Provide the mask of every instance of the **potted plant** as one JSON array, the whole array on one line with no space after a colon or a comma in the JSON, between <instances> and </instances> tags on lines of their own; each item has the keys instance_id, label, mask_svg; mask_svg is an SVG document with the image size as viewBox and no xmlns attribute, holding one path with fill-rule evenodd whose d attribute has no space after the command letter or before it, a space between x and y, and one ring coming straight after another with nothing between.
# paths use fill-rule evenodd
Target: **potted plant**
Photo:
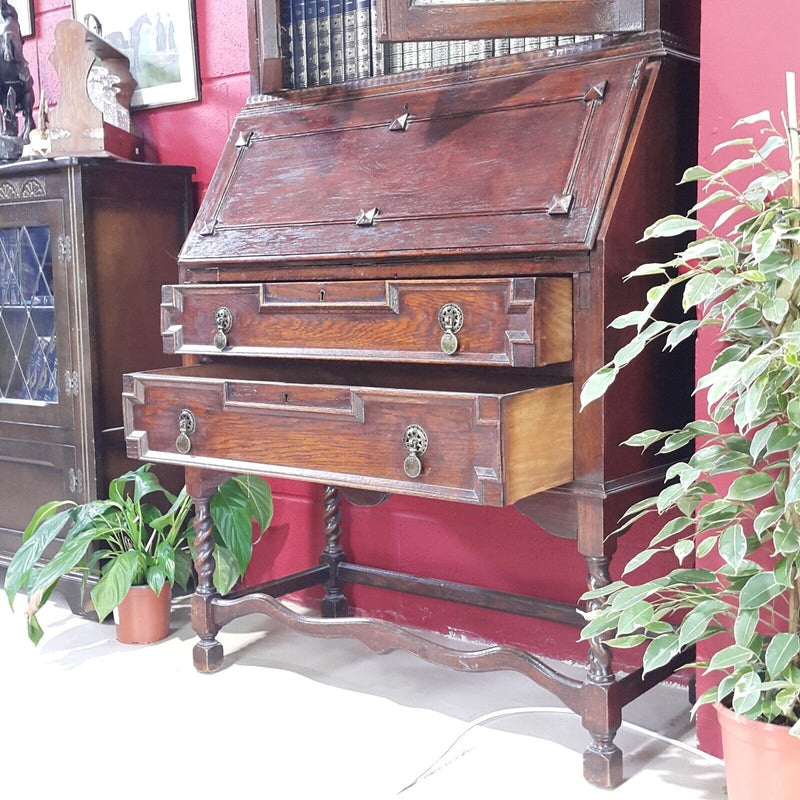
<instances>
[{"instance_id":1,"label":"potted plant","mask_svg":"<svg viewBox=\"0 0 800 800\"><path fill-rule=\"evenodd\" d=\"M168 636L171 587L175 584L185 588L190 578L192 561L190 551L195 535L191 524L192 501L184 487L176 497L164 488L147 464L110 482L108 499L98 499L79 505L69 500L44 503L36 512L23 534L23 543L8 565L4 588L11 604L20 589L28 593L28 636L37 644L43 634L36 615L63 576L74 570L81 570L85 582L90 573L99 577L89 592L98 618L102 621L114 610L119 640L126 643L156 641ZM247 568L252 552L252 518L263 533L272 519L272 503L269 485L257 476L240 475L226 480L210 506L217 539L215 583L219 591L226 594ZM44 565L36 566L47 547L66 531L55 554ZM151 613L156 615L151 624L148 620Z\"/></svg>"},{"instance_id":2,"label":"potted plant","mask_svg":"<svg viewBox=\"0 0 800 800\"><path fill-rule=\"evenodd\" d=\"M697 237L668 262L642 265L629 276L658 276L661 281L648 290L645 308L615 319L613 328L635 328L633 339L583 385L582 406L603 394L616 376L647 344L661 338L670 350L702 328L711 328L721 347L709 370L698 378L697 390L707 393L707 414L676 431L646 430L623 443L637 448L660 444L660 453L677 453L697 438L695 453L667 469L667 486L656 496L635 504L624 516L621 530L648 513L659 516L659 529L648 546L629 560L621 579L583 595L584 600L603 600L603 607L589 612L581 638L602 637L611 648L644 646L643 666L646 673L668 662L678 652L719 634L722 645L707 662L697 662L715 682L696 703L715 703L722 724L729 797L734 800L764 795L774 799L794 796L800 783L800 414L800 156L796 117L790 106L789 134L773 125L767 111L738 121L755 133L717 146L737 156L716 172L698 166L686 171L682 182L698 181L703 189L690 214L719 203L722 211L710 228L690 216L672 215L658 221L645 232L644 239L695 233ZM679 565L639 584L626 577L662 551L673 551ZM656 319L658 303L671 291L680 291L685 312L698 311L697 318L674 322ZM755 731L763 737L743 750L739 743ZM778 161L789 149L791 171ZM697 567L680 566L694 553Z\"/></svg>"}]
</instances>

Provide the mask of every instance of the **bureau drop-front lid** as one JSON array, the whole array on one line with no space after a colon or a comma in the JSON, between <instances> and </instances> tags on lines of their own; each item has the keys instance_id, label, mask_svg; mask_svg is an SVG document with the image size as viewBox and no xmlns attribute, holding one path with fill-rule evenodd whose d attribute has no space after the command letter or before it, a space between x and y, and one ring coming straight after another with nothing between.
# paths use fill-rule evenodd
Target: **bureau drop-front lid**
<instances>
[{"instance_id":1,"label":"bureau drop-front lid","mask_svg":"<svg viewBox=\"0 0 800 800\"><path fill-rule=\"evenodd\" d=\"M330 261L574 251L589 250L593 244L639 88L641 56L590 60L545 70L539 60L471 67L432 81L399 81L366 88L336 87L304 97L254 100L239 114L180 259L184 265Z\"/></svg>"}]
</instances>

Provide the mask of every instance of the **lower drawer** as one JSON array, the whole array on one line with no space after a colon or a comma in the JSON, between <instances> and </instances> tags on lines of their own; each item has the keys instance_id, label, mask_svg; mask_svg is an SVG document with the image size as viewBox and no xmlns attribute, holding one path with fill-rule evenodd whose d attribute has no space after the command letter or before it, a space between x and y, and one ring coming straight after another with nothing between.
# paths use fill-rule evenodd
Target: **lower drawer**
<instances>
[{"instance_id":1,"label":"lower drawer","mask_svg":"<svg viewBox=\"0 0 800 800\"><path fill-rule=\"evenodd\" d=\"M500 506L572 480L572 385L555 379L534 379L527 373L507 375L479 369L455 371L366 364L308 363L247 365L227 362L125 375L123 402L128 453L131 458L204 468L248 472L392 492Z\"/></svg>"}]
</instances>

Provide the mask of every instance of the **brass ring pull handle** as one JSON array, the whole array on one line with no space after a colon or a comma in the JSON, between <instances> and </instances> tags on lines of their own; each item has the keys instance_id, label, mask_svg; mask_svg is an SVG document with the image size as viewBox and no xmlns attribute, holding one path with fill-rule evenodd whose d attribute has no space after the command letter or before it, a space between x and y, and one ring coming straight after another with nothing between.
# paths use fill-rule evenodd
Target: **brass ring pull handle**
<instances>
[{"instance_id":1,"label":"brass ring pull handle","mask_svg":"<svg viewBox=\"0 0 800 800\"><path fill-rule=\"evenodd\" d=\"M178 452L183 455L188 454L191 449L191 442L190 437L196 430L196 419L192 412L188 409L182 409L179 414L178 419L179 434L176 440L175 446Z\"/></svg>"},{"instance_id":2,"label":"brass ring pull handle","mask_svg":"<svg viewBox=\"0 0 800 800\"><path fill-rule=\"evenodd\" d=\"M421 426L416 425L412 425L406 428L403 438L403 443L408 453L403 463L403 468L406 475L410 478L418 478L422 472L422 467L421 456L424 455L428 447L428 437L425 431Z\"/></svg>"},{"instance_id":3,"label":"brass ring pull handle","mask_svg":"<svg viewBox=\"0 0 800 800\"><path fill-rule=\"evenodd\" d=\"M216 309L214 313L214 319L216 330L214 338L214 344L217 349L221 351L227 347L228 343L227 335L231 330L233 322L233 315L229 308L222 306Z\"/></svg>"},{"instance_id":4,"label":"brass ring pull handle","mask_svg":"<svg viewBox=\"0 0 800 800\"><path fill-rule=\"evenodd\" d=\"M463 328L464 316L462 309L456 303L447 303L440 308L438 314L438 321L443 333L440 345L443 353L449 356L456 354L459 344L456 334Z\"/></svg>"}]
</instances>

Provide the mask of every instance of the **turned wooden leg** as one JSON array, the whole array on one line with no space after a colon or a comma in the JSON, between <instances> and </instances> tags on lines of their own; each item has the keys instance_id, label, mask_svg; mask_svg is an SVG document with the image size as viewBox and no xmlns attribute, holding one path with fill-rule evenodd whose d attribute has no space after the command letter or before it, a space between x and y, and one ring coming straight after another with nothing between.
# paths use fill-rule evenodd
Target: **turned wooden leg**
<instances>
[{"instance_id":1,"label":"turned wooden leg","mask_svg":"<svg viewBox=\"0 0 800 800\"><path fill-rule=\"evenodd\" d=\"M223 646L215 639L220 627L214 623L212 599L219 596L213 584L213 576L215 571L213 528L210 512L210 493L205 493L198 496L192 495L195 503L195 516L194 525L196 533L195 546L196 556L195 565L198 576L198 582L192 601L192 627L201 639L193 648L193 660L195 668L200 672L209 673L217 671L223 667Z\"/></svg>"},{"instance_id":2,"label":"turned wooden leg","mask_svg":"<svg viewBox=\"0 0 800 800\"><path fill-rule=\"evenodd\" d=\"M592 736L592 742L584 752L584 777L592 784L606 788L613 788L621 784L623 778L622 752L614 743L614 738L621 724L621 706L614 692L616 681L612 666L612 656L610 648L603 643L608 634L589 639L589 671L583 688L584 706L582 718L583 724ZM609 567L610 557L597 557L585 556L588 569L588 583L590 590L610 584ZM588 610L596 609L603 604L602 600L588 601Z\"/></svg>"},{"instance_id":3,"label":"turned wooden leg","mask_svg":"<svg viewBox=\"0 0 800 800\"><path fill-rule=\"evenodd\" d=\"M325 485L324 490L324 515L326 544L319 562L330 567L330 575L325 584L325 596L321 604L321 616L328 618L337 618L347 616L349 611L348 602L342 591L343 586L338 576L338 567L345 559L345 554L339 542L341 535L340 493L336 486Z\"/></svg>"}]
</instances>

